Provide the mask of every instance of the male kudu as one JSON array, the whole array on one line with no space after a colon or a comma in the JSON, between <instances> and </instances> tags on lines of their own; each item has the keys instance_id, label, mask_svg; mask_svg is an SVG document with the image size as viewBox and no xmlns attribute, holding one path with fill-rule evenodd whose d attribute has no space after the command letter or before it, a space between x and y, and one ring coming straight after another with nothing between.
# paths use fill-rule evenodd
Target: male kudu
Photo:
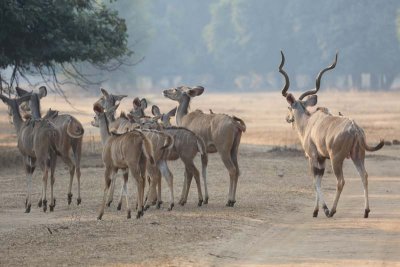
<instances>
[{"instance_id":1,"label":"male kudu","mask_svg":"<svg viewBox=\"0 0 400 267\"><path fill-rule=\"evenodd\" d=\"M317 218L319 207L319 201L322 201L322 206L327 217L332 217L335 213L339 198L345 183L343 175L343 162L345 158L351 158L362 180L364 191L365 203L364 218L368 217L370 210L368 196L368 175L364 167L365 151L376 151L383 147L384 143L383 139L376 147L371 147L366 144L366 138L363 129L356 124L354 120L341 116L336 116L329 113L326 108L318 109L312 113L306 109L317 104L317 93L320 87L321 78L323 73L335 67L337 60L337 53L334 63L320 72L316 79L316 86L314 90L310 90L304 93L297 99L291 93L287 93L290 84L288 75L283 69L285 58L283 52L281 52L282 60L278 70L285 77L285 85L281 93L286 99L289 104L289 115L286 122L293 124L297 132L305 153L309 160L309 164L314 178L314 185L316 193L316 198L313 216ZM337 179L337 185L336 192L332 208L330 211L325 203L321 189L321 182L324 172L326 159L330 159L333 171ZM307 100L302 100L307 96Z\"/></svg>"}]
</instances>

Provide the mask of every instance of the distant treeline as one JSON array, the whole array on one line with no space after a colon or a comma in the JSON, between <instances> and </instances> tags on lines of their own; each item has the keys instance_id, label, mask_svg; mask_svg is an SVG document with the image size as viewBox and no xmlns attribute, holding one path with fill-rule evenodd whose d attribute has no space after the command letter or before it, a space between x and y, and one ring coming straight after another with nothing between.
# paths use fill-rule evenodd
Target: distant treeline
<instances>
[{"instance_id":1,"label":"distant treeline","mask_svg":"<svg viewBox=\"0 0 400 267\"><path fill-rule=\"evenodd\" d=\"M280 62L280 50L284 50L287 59L286 66L293 85L300 89L312 87L318 71L332 62L336 51L340 52L337 68L324 77L324 87L371 89L389 89L400 70L400 51L398 37L398 30L400 1L392 0L379 1L373 0L330 0L326 1L310 0L268 0L205 0L199 1L189 0L143 0L123 1L119 0L111 4L127 22L130 48L136 52L131 62L139 62L136 66L125 66L122 71L110 74L108 83L121 89L126 88L148 90L168 87L177 84L202 84L213 90L237 90L241 91L274 90L281 86L282 82L276 68Z\"/></svg>"}]
</instances>

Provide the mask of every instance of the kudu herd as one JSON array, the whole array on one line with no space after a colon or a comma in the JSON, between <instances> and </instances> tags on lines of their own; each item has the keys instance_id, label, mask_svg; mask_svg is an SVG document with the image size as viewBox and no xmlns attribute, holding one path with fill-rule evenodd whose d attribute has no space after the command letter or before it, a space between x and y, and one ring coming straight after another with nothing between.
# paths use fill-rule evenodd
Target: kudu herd
<instances>
[{"instance_id":1,"label":"kudu herd","mask_svg":"<svg viewBox=\"0 0 400 267\"><path fill-rule=\"evenodd\" d=\"M177 107L164 114L156 104L151 107L152 116L146 116L147 99L137 97L132 101L132 111L116 114L121 101L128 95L114 95L101 88L102 96L93 104L94 118L91 125L99 128L103 147L102 158L105 168L104 175L105 183L102 202L97 218L102 219L106 205L110 206L113 199L117 171L122 168L123 178L117 209L121 209L123 196L126 202L127 218L131 218L131 212L127 182L130 173L137 186L136 218L140 218L151 205L161 206L161 177L165 177L170 193L168 210L172 210L174 206L173 176L167 162L180 159L184 165L184 181L179 204L186 205L190 186L193 176L197 185L198 197L198 207L209 202L207 178L208 153L218 153L229 174L230 181L228 199L226 206L233 207L236 201L236 192L239 175L238 152L242 134L247 130L243 120L235 116L214 113L210 108L210 113L206 114L200 110L189 111L190 103L194 97L200 96L206 90L201 86L192 87L180 86L162 91L165 97L178 103ZM336 212L338 202L345 183L343 175L343 161L349 157L354 163L363 183L365 200L364 217L368 217L370 211L368 196L368 176L364 165L365 151L377 151L385 145L383 139L375 148L367 145L364 131L351 119L341 114L335 116L325 107L318 107L312 111L307 108L317 105L317 93L320 88L322 74L336 67L337 55L332 65L322 70L317 76L315 89L305 92L297 99L288 91L290 84L288 75L284 70L285 57L281 51L282 60L278 70L286 80L282 93L289 104L289 111L286 120L292 124L298 135L308 161L314 179L315 201L313 216L317 217L321 202L326 217L332 217ZM77 205L81 203L80 164L84 131L82 124L73 116L50 109L45 116L41 117L40 100L47 95L47 87L41 86L37 94L16 87L18 98L12 99L0 94L1 100L7 105L17 134L18 148L23 157L27 180L27 195L25 205L27 214L31 209L32 175L38 163L43 172L42 194L38 205L47 211L47 182L49 170L51 181L50 211L53 211L56 203L53 192L55 168L58 155L68 165L70 177L67 195L69 205L72 200L72 185L75 174L78 182L78 190ZM325 169L325 162L328 158L331 162L332 168L337 180L336 192L332 208L329 210L322 193L321 182ZM205 194L203 198L199 171L193 162L198 153L200 155L202 167L201 171ZM176 116L176 126L171 125L171 119ZM146 179L150 185L145 195ZM23 117L19 111L25 112Z\"/></svg>"}]
</instances>

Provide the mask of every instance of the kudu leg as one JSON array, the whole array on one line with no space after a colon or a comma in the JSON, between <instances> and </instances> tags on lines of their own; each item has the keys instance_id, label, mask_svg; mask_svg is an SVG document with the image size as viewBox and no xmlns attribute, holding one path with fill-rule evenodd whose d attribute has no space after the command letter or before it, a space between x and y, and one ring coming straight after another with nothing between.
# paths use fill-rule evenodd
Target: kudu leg
<instances>
[{"instance_id":1,"label":"kudu leg","mask_svg":"<svg viewBox=\"0 0 400 267\"><path fill-rule=\"evenodd\" d=\"M170 202L168 210L170 211L173 209L174 205L174 199L173 180L173 176L168 166L166 161L160 161L158 165L160 171L162 175L165 178L169 188L170 192Z\"/></svg>"},{"instance_id":2,"label":"kudu leg","mask_svg":"<svg viewBox=\"0 0 400 267\"><path fill-rule=\"evenodd\" d=\"M50 180L51 193L50 196L50 202L49 209L50 207L50 212L53 212L54 210L54 208L56 204L56 199L54 197L54 187L55 179L54 175L51 175Z\"/></svg>"},{"instance_id":3,"label":"kudu leg","mask_svg":"<svg viewBox=\"0 0 400 267\"><path fill-rule=\"evenodd\" d=\"M35 169L34 160L33 160L30 158L25 158L25 164L26 176L27 190L27 194L25 204L25 213L29 213L31 209L31 200L32 182L32 176Z\"/></svg>"},{"instance_id":4,"label":"kudu leg","mask_svg":"<svg viewBox=\"0 0 400 267\"><path fill-rule=\"evenodd\" d=\"M200 175L198 170L193 163L189 163L189 166L187 167L191 168L191 174L192 172L197 186L198 194L198 205L199 207L202 206L203 200L203 198L201 186ZM189 188L187 188L186 196L186 200L189 192Z\"/></svg>"},{"instance_id":5,"label":"kudu leg","mask_svg":"<svg viewBox=\"0 0 400 267\"><path fill-rule=\"evenodd\" d=\"M334 173L337 179L337 185L336 192L332 208L329 214L329 217L333 217L333 216L336 212L336 208L342 191L345 184L345 181L343 175L343 160L338 160L332 159L332 165Z\"/></svg>"},{"instance_id":6,"label":"kudu leg","mask_svg":"<svg viewBox=\"0 0 400 267\"><path fill-rule=\"evenodd\" d=\"M322 207L326 216L329 217L329 210L324 199L321 187L322 177L323 177L324 169L319 169L314 167L313 169L314 181L314 185L316 193L316 201L313 214L313 217L317 217L319 208L318 204L320 200L322 204Z\"/></svg>"},{"instance_id":7,"label":"kudu leg","mask_svg":"<svg viewBox=\"0 0 400 267\"><path fill-rule=\"evenodd\" d=\"M105 179L105 185L104 190L102 203L101 205L97 219L100 220L101 220L104 213L105 206L107 198L107 194L109 190L111 183L111 179L110 177L112 172L112 176L115 176L117 171L112 169L108 167L108 169L106 166L105 175L104 173Z\"/></svg>"},{"instance_id":8,"label":"kudu leg","mask_svg":"<svg viewBox=\"0 0 400 267\"><path fill-rule=\"evenodd\" d=\"M158 167L153 166L149 166L148 169L148 173L149 189L148 189L146 198L145 203L145 208L143 209L147 210L151 205L155 205L161 197L162 196L159 196L156 188L159 183L161 179L161 173Z\"/></svg>"},{"instance_id":9,"label":"kudu leg","mask_svg":"<svg viewBox=\"0 0 400 267\"><path fill-rule=\"evenodd\" d=\"M108 206L109 208L113 200L113 198L115 187L116 177L118 176L114 175L113 174L110 186L108 193L107 207ZM125 172L127 170L123 170L125 174Z\"/></svg>"},{"instance_id":10,"label":"kudu leg","mask_svg":"<svg viewBox=\"0 0 400 267\"><path fill-rule=\"evenodd\" d=\"M187 183L188 185L187 176L188 176L186 170L184 172L184 179L182 188L181 197L179 201L179 204L183 206L183 204L184 206L186 202L185 200L186 188L188 187ZM189 187L190 189L190 186Z\"/></svg>"},{"instance_id":11,"label":"kudu leg","mask_svg":"<svg viewBox=\"0 0 400 267\"><path fill-rule=\"evenodd\" d=\"M368 175L365 169L364 162L364 160L362 159L353 159L353 161L360 176L363 184L364 192L365 205L364 214L364 218L368 218L370 210L369 206L368 187Z\"/></svg>"},{"instance_id":12,"label":"kudu leg","mask_svg":"<svg viewBox=\"0 0 400 267\"><path fill-rule=\"evenodd\" d=\"M129 203L128 189L127 185L128 181L128 175L125 175L124 173L124 180L122 188L123 188L123 192L125 196L126 205L127 213L127 218L130 219L131 217L131 209ZM122 193L121 191L121 199L122 198ZM120 204L117 206L120 207ZM121 203L122 199L120 201Z\"/></svg>"},{"instance_id":13,"label":"kudu leg","mask_svg":"<svg viewBox=\"0 0 400 267\"><path fill-rule=\"evenodd\" d=\"M184 205L186 204L188 195L190 188L191 183L193 175L192 170L189 168L185 167L184 177L185 175L184 181L184 185L182 189L182 194L181 199L179 202L179 204L183 206Z\"/></svg>"},{"instance_id":14,"label":"kudu leg","mask_svg":"<svg viewBox=\"0 0 400 267\"><path fill-rule=\"evenodd\" d=\"M125 189L125 184L127 184L128 178L129 173L127 169L126 171L124 168L123 173L123 185L121 186L120 195L117 207L117 210L121 210L122 204L122 199L124 195L127 191Z\"/></svg>"},{"instance_id":15,"label":"kudu leg","mask_svg":"<svg viewBox=\"0 0 400 267\"><path fill-rule=\"evenodd\" d=\"M318 216L319 208L319 202L322 202L322 206L325 214L327 216L329 216L329 210L323 197L323 195L321 187L322 178L324 174L325 168L325 159L320 158L318 159L309 158L309 162L310 168L314 178L315 200L315 204L313 213L313 217L317 217Z\"/></svg>"},{"instance_id":16,"label":"kudu leg","mask_svg":"<svg viewBox=\"0 0 400 267\"><path fill-rule=\"evenodd\" d=\"M144 187L145 179L141 174L139 168L137 171L135 167L130 166L129 168L131 172L131 174L134 179L132 179L136 182L137 190L137 213L136 218L138 219L144 215L144 211L143 213L144 207Z\"/></svg>"},{"instance_id":17,"label":"kudu leg","mask_svg":"<svg viewBox=\"0 0 400 267\"><path fill-rule=\"evenodd\" d=\"M76 174L78 186L78 190L77 205L80 205L82 200L81 201L80 186L81 171L80 168L81 154L82 146L82 139L78 139L75 144L72 148L75 161Z\"/></svg>"},{"instance_id":18,"label":"kudu leg","mask_svg":"<svg viewBox=\"0 0 400 267\"><path fill-rule=\"evenodd\" d=\"M47 186L48 174L48 170L47 166L44 170L43 175L43 179L42 192L42 201L43 211L46 212L47 210Z\"/></svg>"},{"instance_id":19,"label":"kudu leg","mask_svg":"<svg viewBox=\"0 0 400 267\"><path fill-rule=\"evenodd\" d=\"M236 190L236 185L238 177L238 171L236 167L232 161L229 153L225 155L221 154L221 157L223 162L229 173L230 179L229 195L228 200L226 206L231 207L233 207L236 201L235 200L235 195L234 191Z\"/></svg>"},{"instance_id":20,"label":"kudu leg","mask_svg":"<svg viewBox=\"0 0 400 267\"><path fill-rule=\"evenodd\" d=\"M67 197L68 205L70 205L72 201L72 196L73 196L72 192L72 188L73 180L75 172L75 166L70 157L68 152L64 152L63 155L62 159L67 166L68 166L70 177L68 191Z\"/></svg>"}]
</instances>

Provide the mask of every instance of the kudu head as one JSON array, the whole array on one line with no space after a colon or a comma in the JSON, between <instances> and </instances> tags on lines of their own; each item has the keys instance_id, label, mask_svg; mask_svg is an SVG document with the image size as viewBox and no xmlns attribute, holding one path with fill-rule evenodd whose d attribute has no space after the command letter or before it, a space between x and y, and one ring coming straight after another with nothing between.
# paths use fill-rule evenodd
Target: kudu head
<instances>
[{"instance_id":1,"label":"kudu head","mask_svg":"<svg viewBox=\"0 0 400 267\"><path fill-rule=\"evenodd\" d=\"M157 121L159 118L161 126L165 128L167 127L171 127L172 125L170 121L171 119L171 117L175 116L177 108L176 107L168 112L169 113L161 113L159 107L155 105L153 105L152 108L153 119L154 119Z\"/></svg>"},{"instance_id":2,"label":"kudu head","mask_svg":"<svg viewBox=\"0 0 400 267\"><path fill-rule=\"evenodd\" d=\"M141 99L137 97L135 97L132 103L133 107L129 114L134 117L136 118L134 119L139 119L143 117L145 117L145 112L144 112L148 105L147 102L148 101L144 98Z\"/></svg>"},{"instance_id":3,"label":"kudu head","mask_svg":"<svg viewBox=\"0 0 400 267\"><path fill-rule=\"evenodd\" d=\"M113 106L106 110L100 103L96 102L94 105L94 110L96 114L91 122L91 125L95 127L99 127L99 115L97 114L104 114L101 116L105 116L109 119L108 120L113 117L120 104Z\"/></svg>"},{"instance_id":4,"label":"kudu head","mask_svg":"<svg viewBox=\"0 0 400 267\"><path fill-rule=\"evenodd\" d=\"M40 105L40 101L43 97L47 96L47 89L45 86L41 86L38 93L30 92L19 87L16 87L16 92L19 97L22 97L27 95L31 95L31 97L20 104L20 108L25 114L29 114L31 112L34 119L39 119L41 118Z\"/></svg>"},{"instance_id":5,"label":"kudu head","mask_svg":"<svg viewBox=\"0 0 400 267\"><path fill-rule=\"evenodd\" d=\"M109 94L104 88L100 88L102 95L98 101L96 102L98 103L105 109L107 110L120 103L123 98L127 97L127 95L117 95Z\"/></svg>"},{"instance_id":6,"label":"kudu head","mask_svg":"<svg viewBox=\"0 0 400 267\"><path fill-rule=\"evenodd\" d=\"M188 99L201 95L204 91L204 87L200 86L193 87L193 88L186 86L179 86L179 87L168 89L163 91L163 95L168 98L175 101L180 102L185 101L183 100Z\"/></svg>"},{"instance_id":7,"label":"kudu head","mask_svg":"<svg viewBox=\"0 0 400 267\"><path fill-rule=\"evenodd\" d=\"M0 99L8 106L8 114L11 116L18 115L16 116L21 116L19 110L19 105L20 105L26 101L29 101L32 95L32 93L28 93L30 94L27 94L22 97L14 99L9 98L3 95L0 95Z\"/></svg>"},{"instance_id":8,"label":"kudu head","mask_svg":"<svg viewBox=\"0 0 400 267\"><path fill-rule=\"evenodd\" d=\"M291 93L287 93L290 85L288 74L283 70L283 67L285 62L285 58L283 52L281 51L282 58L281 63L279 67L279 72L284 76L285 80L285 85L282 90L282 94L286 99L289 104L289 113L286 119L288 123L295 123L296 119L304 115L310 115L307 109L307 107L315 106L317 103L317 97L316 93L319 91L320 87L321 78L324 73L329 70L335 68L337 62L338 54L337 52L333 63L328 67L319 72L316 79L316 86L314 89L304 92L297 100ZM307 96L306 100L302 100L306 97Z\"/></svg>"}]
</instances>

